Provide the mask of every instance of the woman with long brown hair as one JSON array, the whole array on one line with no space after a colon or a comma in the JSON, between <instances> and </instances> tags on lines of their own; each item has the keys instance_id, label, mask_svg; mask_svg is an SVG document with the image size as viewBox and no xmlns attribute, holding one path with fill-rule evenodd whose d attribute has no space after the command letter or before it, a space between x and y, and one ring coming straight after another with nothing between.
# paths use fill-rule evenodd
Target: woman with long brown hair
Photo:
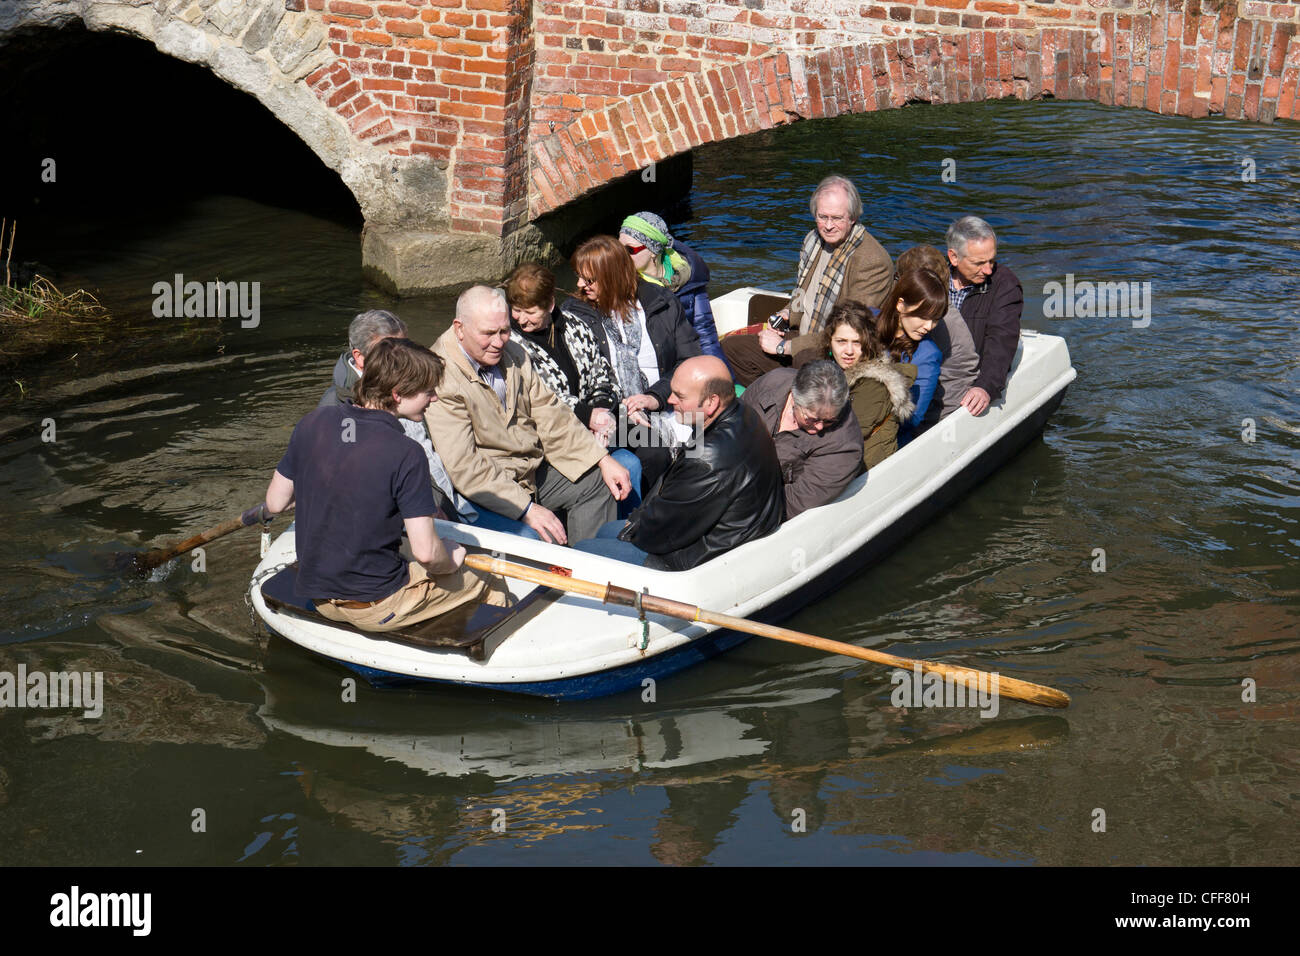
<instances>
[{"instance_id":1,"label":"woman with long brown hair","mask_svg":"<svg viewBox=\"0 0 1300 956\"><path fill-rule=\"evenodd\" d=\"M916 383L911 390L916 409L899 431L898 442L900 447L910 441L922 422L937 386L943 355L938 345L928 335L948 309L948 296L943 281L927 270L913 270L898 276L885 298L875 323L878 338L896 361L913 364L916 368Z\"/></svg>"},{"instance_id":2,"label":"woman with long brown hair","mask_svg":"<svg viewBox=\"0 0 1300 956\"><path fill-rule=\"evenodd\" d=\"M577 278L578 296L567 298L560 309L566 316L586 322L614 373L628 417L638 424L652 425L652 433L665 439L657 448L632 448L644 464L643 481L648 487L668 464L668 452L675 432L667 401L673 373L685 359L702 354L697 334L674 294L639 277L627 248L610 236L596 236L581 244L570 260ZM667 413L648 418L647 413Z\"/></svg>"}]
</instances>

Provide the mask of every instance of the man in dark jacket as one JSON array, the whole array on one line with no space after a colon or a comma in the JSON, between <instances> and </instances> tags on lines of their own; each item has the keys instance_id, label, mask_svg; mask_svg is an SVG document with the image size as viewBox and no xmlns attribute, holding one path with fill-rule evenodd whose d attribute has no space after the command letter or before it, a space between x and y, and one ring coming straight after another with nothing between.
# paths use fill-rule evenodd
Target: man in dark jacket
<instances>
[{"instance_id":1,"label":"man in dark jacket","mask_svg":"<svg viewBox=\"0 0 1300 956\"><path fill-rule=\"evenodd\" d=\"M390 337L403 338L407 337L407 328L404 322L390 311L376 309L358 314L350 323L348 333L349 347L336 362L331 386L326 389L319 402L317 407L331 407L341 405L352 400L354 387L361 377L366 355L378 341Z\"/></svg>"},{"instance_id":2,"label":"man in dark jacket","mask_svg":"<svg viewBox=\"0 0 1300 956\"><path fill-rule=\"evenodd\" d=\"M779 526L785 505L780 463L771 437L754 409L735 399L734 386L724 362L712 356L698 356L684 361L672 378L669 402L682 422L696 427L696 440L680 449L657 487L625 523L613 522L603 527L597 537L575 547L664 570L688 570L743 543L770 533Z\"/></svg>"},{"instance_id":3,"label":"man in dark jacket","mask_svg":"<svg viewBox=\"0 0 1300 956\"><path fill-rule=\"evenodd\" d=\"M958 309L965 320L980 358L978 371L974 382L960 402L973 415L982 414L993 400L1002 396L1019 341L1023 294L1019 281L1011 270L997 264L997 242L995 233L986 221L974 216L964 216L954 222L947 231L947 253L951 268L949 291L950 304Z\"/></svg>"},{"instance_id":4,"label":"man in dark jacket","mask_svg":"<svg viewBox=\"0 0 1300 956\"><path fill-rule=\"evenodd\" d=\"M779 368L764 374L745 391L742 401L756 410L774 441L783 474L786 518L792 518L809 509L832 502L861 471L864 444L860 424L849 402L849 388L845 375L833 361L819 360L803 365L799 370Z\"/></svg>"}]
</instances>

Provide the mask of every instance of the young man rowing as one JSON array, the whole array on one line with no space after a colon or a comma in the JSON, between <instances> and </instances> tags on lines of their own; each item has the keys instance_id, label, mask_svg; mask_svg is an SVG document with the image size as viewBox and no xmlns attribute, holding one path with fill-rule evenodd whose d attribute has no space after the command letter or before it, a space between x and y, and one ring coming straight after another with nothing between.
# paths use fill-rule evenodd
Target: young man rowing
<instances>
[{"instance_id":1,"label":"young man rowing","mask_svg":"<svg viewBox=\"0 0 1300 956\"><path fill-rule=\"evenodd\" d=\"M383 339L370 350L357 390L357 404L318 408L300 421L266 492L266 511L275 515L297 500L295 528L299 569L295 589L298 596L313 599L320 615L370 631L393 631L439 615L470 602L506 606L509 597L503 580L462 567L466 551L459 545L447 546L434 531L435 508L426 460L421 447L406 437L397 418L418 420L433 400L442 376L442 361L429 350L405 339ZM404 528L415 560L407 562L399 551Z\"/></svg>"}]
</instances>

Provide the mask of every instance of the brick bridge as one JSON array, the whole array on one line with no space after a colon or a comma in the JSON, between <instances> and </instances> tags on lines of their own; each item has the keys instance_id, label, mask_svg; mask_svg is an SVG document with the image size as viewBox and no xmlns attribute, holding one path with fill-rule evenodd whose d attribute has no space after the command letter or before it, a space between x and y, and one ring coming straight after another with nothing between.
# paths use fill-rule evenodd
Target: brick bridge
<instances>
[{"instance_id":1,"label":"brick bridge","mask_svg":"<svg viewBox=\"0 0 1300 956\"><path fill-rule=\"evenodd\" d=\"M523 256L552 254L574 227L562 210L600 187L697 146L804 119L890 108L909 103L955 103L1001 97L1083 99L1193 117L1215 114L1254 121L1300 120L1300 0L1043 0L726 0L142 0L0 0L0 43L19 30L70 24L135 34L169 55L203 66L254 97L298 135L352 189L366 222L362 254L370 276L401 291L447 286L499 274Z\"/></svg>"}]
</instances>

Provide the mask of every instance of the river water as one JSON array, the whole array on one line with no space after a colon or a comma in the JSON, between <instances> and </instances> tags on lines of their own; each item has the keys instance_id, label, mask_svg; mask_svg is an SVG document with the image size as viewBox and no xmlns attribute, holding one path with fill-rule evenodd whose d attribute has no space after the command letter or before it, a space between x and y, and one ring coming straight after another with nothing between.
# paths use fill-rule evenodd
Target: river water
<instances>
[{"instance_id":1,"label":"river water","mask_svg":"<svg viewBox=\"0 0 1300 956\"><path fill-rule=\"evenodd\" d=\"M973 710L893 708L887 670L759 639L660 684L653 704L636 695L567 704L458 690L339 693L345 672L255 628L243 596L258 553L253 531L209 545L201 572L186 560L149 583L123 578L106 556L208 528L258 500L297 420L317 403L355 311L394 306L425 343L449 324L450 297L391 300L361 282L356 224L348 217L217 194L157 206L130 223L76 219L42 253L123 317L103 352L30 373L0 412L0 565L4 566L0 670L103 672L104 713L0 708L0 864L779 864L1294 864L1300 648L1300 358L1296 301L1300 286L1300 128L1156 116L1084 104L1004 102L902 110L799 125L697 152L693 191L667 218L711 262L715 296L740 285L790 286L812 183L833 170L849 174L863 190L868 228L894 255L915 242L941 243L944 226L960 212L982 213L1000 231L1000 257L1026 288L1025 326L1066 337L1079 376L1044 435L883 563L788 622L804 632L1013 674L1068 691L1074 706L1051 713L1006 700L992 720ZM261 282L258 327L152 318L152 285L175 275ZM1150 318L1043 315L1045 285L1081 280L1150 283Z\"/></svg>"}]
</instances>

